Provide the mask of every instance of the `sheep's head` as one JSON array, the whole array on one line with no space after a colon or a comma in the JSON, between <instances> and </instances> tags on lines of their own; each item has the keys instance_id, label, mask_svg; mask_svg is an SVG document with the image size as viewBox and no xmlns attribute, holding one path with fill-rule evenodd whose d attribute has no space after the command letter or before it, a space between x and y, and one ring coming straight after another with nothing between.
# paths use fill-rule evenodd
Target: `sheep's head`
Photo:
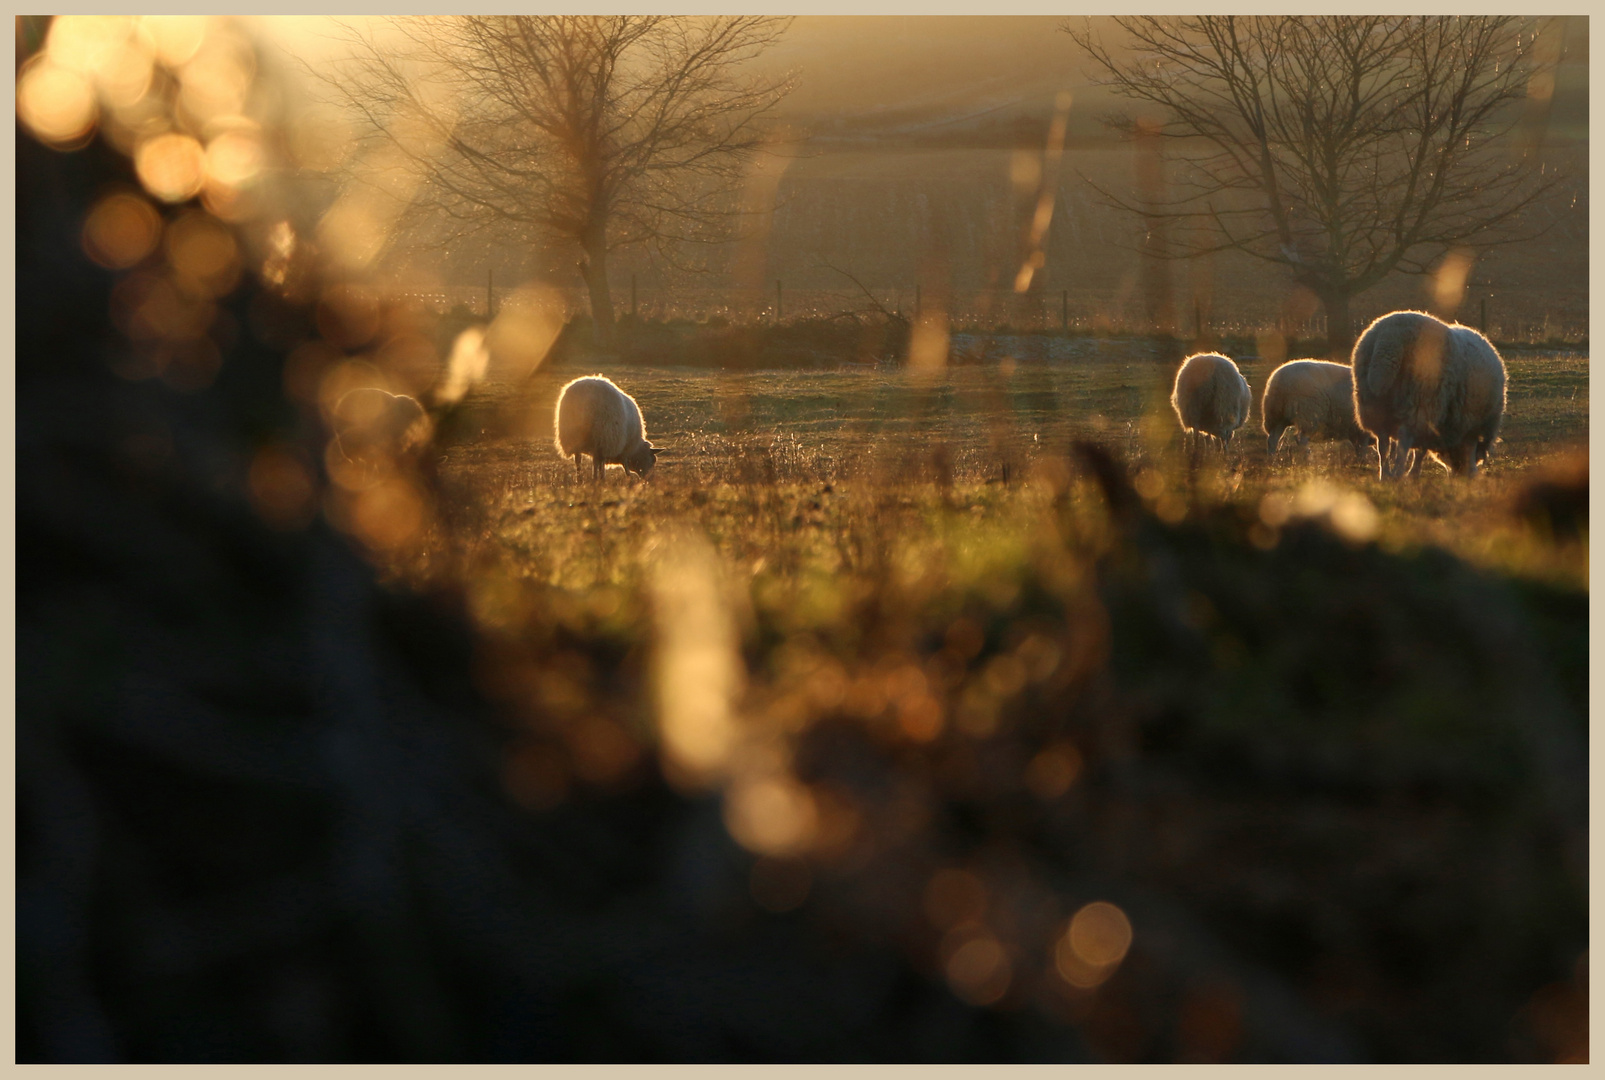
<instances>
[{"instance_id":1,"label":"sheep's head","mask_svg":"<svg viewBox=\"0 0 1605 1080\"><path fill-rule=\"evenodd\" d=\"M627 471L643 477L647 475L653 468L660 449L654 447L649 444L643 443L630 451L624 458L623 464Z\"/></svg>"}]
</instances>

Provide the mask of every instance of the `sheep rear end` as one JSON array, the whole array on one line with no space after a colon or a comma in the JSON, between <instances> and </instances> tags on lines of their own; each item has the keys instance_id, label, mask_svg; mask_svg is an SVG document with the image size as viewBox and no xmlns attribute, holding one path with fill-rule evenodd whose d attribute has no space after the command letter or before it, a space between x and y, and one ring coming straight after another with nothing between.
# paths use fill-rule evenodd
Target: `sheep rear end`
<instances>
[{"instance_id":1,"label":"sheep rear end","mask_svg":"<svg viewBox=\"0 0 1605 1080\"><path fill-rule=\"evenodd\" d=\"M1457 475L1474 476L1498 436L1505 408L1506 370L1494 346L1474 328L1448 324L1424 312L1393 312L1374 321L1358 339L1353 354L1355 410L1362 426L1378 440L1380 477L1387 480L1417 474L1429 453Z\"/></svg>"},{"instance_id":2,"label":"sheep rear end","mask_svg":"<svg viewBox=\"0 0 1605 1080\"><path fill-rule=\"evenodd\" d=\"M1246 421L1251 403L1251 394L1246 381L1234 362L1221 354L1201 353L1186 358L1178 370L1171 398L1171 403L1184 432L1205 434L1219 440L1223 448L1228 445L1233 433Z\"/></svg>"}]
</instances>

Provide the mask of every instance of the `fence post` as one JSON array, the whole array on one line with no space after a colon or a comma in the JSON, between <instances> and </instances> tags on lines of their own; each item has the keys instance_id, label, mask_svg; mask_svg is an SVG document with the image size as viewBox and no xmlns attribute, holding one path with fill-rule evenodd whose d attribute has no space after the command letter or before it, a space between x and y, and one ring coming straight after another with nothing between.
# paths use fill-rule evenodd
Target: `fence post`
<instances>
[{"instance_id":1,"label":"fence post","mask_svg":"<svg viewBox=\"0 0 1605 1080\"><path fill-rule=\"evenodd\" d=\"M488 320L494 318L493 268L487 267L487 307L486 314Z\"/></svg>"},{"instance_id":2,"label":"fence post","mask_svg":"<svg viewBox=\"0 0 1605 1080\"><path fill-rule=\"evenodd\" d=\"M776 323L778 324L783 317L783 309L782 280L777 278L776 283Z\"/></svg>"},{"instance_id":3,"label":"fence post","mask_svg":"<svg viewBox=\"0 0 1605 1080\"><path fill-rule=\"evenodd\" d=\"M915 314L916 320L921 316L921 286L916 283L915 298Z\"/></svg>"},{"instance_id":4,"label":"fence post","mask_svg":"<svg viewBox=\"0 0 1605 1080\"><path fill-rule=\"evenodd\" d=\"M1062 331L1068 333L1068 289L1062 290L1062 304L1061 315Z\"/></svg>"},{"instance_id":5,"label":"fence post","mask_svg":"<svg viewBox=\"0 0 1605 1080\"><path fill-rule=\"evenodd\" d=\"M631 277L631 316L633 320L637 314L637 277L636 273L632 272Z\"/></svg>"},{"instance_id":6,"label":"fence post","mask_svg":"<svg viewBox=\"0 0 1605 1080\"><path fill-rule=\"evenodd\" d=\"M1486 336L1488 332L1487 303L1487 298L1483 297L1480 301L1480 308L1479 331Z\"/></svg>"}]
</instances>

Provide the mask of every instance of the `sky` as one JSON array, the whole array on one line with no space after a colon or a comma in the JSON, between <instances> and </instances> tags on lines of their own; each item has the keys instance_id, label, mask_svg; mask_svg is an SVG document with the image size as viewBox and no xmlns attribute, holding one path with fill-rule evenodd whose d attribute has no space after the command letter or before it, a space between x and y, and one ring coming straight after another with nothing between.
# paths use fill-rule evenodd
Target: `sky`
<instances>
[{"instance_id":1,"label":"sky","mask_svg":"<svg viewBox=\"0 0 1605 1080\"><path fill-rule=\"evenodd\" d=\"M971 102L982 106L1034 95L1051 102L1057 90L1085 83L1082 61L1069 37L1058 30L1065 18L1020 16L878 17L800 16L770 57L774 63L798 68L798 83L787 104L789 109L804 115Z\"/></svg>"},{"instance_id":2,"label":"sky","mask_svg":"<svg viewBox=\"0 0 1605 1080\"><path fill-rule=\"evenodd\" d=\"M1049 103L1060 88L1085 83L1081 60L1068 37L1056 29L1067 20L1060 16L806 16L796 17L783 40L758 61L758 68L773 72L792 70L798 77L784 113L796 118L975 103L983 107L1035 96ZM314 63L339 53L327 16L260 16L253 19L271 41L301 59Z\"/></svg>"},{"instance_id":3,"label":"sky","mask_svg":"<svg viewBox=\"0 0 1605 1080\"><path fill-rule=\"evenodd\" d=\"M797 17L782 40L754 63L766 75L789 70L795 77L794 88L779 110L778 118L813 127L822 119L850 123L859 130L1009 111L1046 116L1060 90L1071 90L1081 102L1080 115L1099 95L1090 92L1088 63L1061 27L1081 17L1054 15L805 15ZM315 64L339 52L330 18L322 16L254 16L268 39L300 59ZM1573 18L1568 26L1567 49L1574 71L1586 71L1586 20ZM1088 116L1076 115L1071 127L1090 122ZM380 21L372 16L348 20L360 24ZM1113 30L1106 16L1092 21Z\"/></svg>"}]
</instances>

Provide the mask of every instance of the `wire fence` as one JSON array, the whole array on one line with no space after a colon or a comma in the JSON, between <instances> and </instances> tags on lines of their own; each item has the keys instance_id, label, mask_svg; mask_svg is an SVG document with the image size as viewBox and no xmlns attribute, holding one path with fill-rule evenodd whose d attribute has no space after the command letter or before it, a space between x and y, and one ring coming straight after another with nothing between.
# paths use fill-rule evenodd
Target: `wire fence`
<instances>
[{"instance_id":1,"label":"wire fence","mask_svg":"<svg viewBox=\"0 0 1605 1080\"><path fill-rule=\"evenodd\" d=\"M782 283L766 292L709 288L664 290L620 289L615 299L615 317L646 321L748 326L794 323L808 320L890 315L911 320L923 314L940 312L954 331L1119 336L1169 335L1184 339L1250 336L1270 331L1302 339L1325 338L1327 329L1324 313L1290 313L1284 296L1226 304L1179 303L1174 317L1157 319L1145 313L1141 299L1068 290L1016 293L1009 289L980 289L928 292L917 286L852 291L837 289L791 289ZM1588 340L1587 313L1536 309L1530 304L1502 302L1498 293L1467 297L1456 317L1498 341L1516 344L1582 344ZM402 291L399 298L442 312L461 307L476 316L529 302L527 293L516 287L444 286L429 290ZM1355 334L1374 318L1401 307L1421 307L1407 302L1365 304L1363 296L1351 315ZM585 315L590 308L584 289L546 289L564 304L566 319Z\"/></svg>"}]
</instances>

